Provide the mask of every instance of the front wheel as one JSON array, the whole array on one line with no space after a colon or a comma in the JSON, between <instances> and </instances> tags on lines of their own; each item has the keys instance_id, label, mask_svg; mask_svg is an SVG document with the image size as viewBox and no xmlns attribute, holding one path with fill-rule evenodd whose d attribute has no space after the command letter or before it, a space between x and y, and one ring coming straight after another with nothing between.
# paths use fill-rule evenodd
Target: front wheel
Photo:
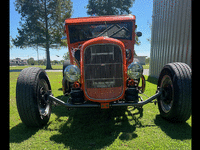
<instances>
[{"instance_id":1,"label":"front wheel","mask_svg":"<svg viewBox=\"0 0 200 150\"><path fill-rule=\"evenodd\" d=\"M191 114L191 69L187 64L183 63L175 62L177 63L170 63L164 66L160 74L158 81L158 85L162 90L162 94L157 98L158 102L158 106L161 116L166 119L173 122L184 122L189 119L189 118Z\"/></svg>"},{"instance_id":2,"label":"front wheel","mask_svg":"<svg viewBox=\"0 0 200 150\"><path fill-rule=\"evenodd\" d=\"M46 73L43 69L34 67L29 67L31 68L26 68L22 70L18 78L16 88L16 99L17 107L19 114L20 117L23 123L27 126L32 126L39 127L43 126L47 124L50 118L52 105L50 101L47 98L47 92L52 89L51 88L50 83L48 77Z\"/></svg>"}]
</instances>

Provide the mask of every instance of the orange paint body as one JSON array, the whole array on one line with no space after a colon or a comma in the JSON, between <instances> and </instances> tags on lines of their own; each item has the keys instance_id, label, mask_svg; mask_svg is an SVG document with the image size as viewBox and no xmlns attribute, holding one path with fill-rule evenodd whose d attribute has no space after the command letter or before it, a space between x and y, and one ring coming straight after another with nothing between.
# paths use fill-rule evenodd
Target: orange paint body
<instances>
[{"instance_id":1,"label":"orange paint body","mask_svg":"<svg viewBox=\"0 0 200 150\"><path fill-rule=\"evenodd\" d=\"M132 63L134 54L135 34L135 16L133 15L129 15L127 16L98 16L90 17L74 18L66 19L65 22L65 31L67 35L67 41L70 57L70 63L76 65L80 67L81 73L81 77L79 81L79 82L84 93L84 99L87 100L95 102L103 103L107 103L122 99L124 99L125 93L125 91L127 87L127 68L130 63ZM100 45L103 44L109 44L118 46L120 48L122 56L122 66L123 78L123 82L120 86L116 87L102 88L94 87L96 88L87 87L86 83L85 82L85 75L89 72L85 72L84 73L85 69L84 63L85 65L84 54L85 50L88 46L95 45ZM131 22L132 26L131 40L127 39L116 39L112 37L102 36L97 37L87 40L82 40L75 42L70 41L70 36L69 30L70 26L72 26L79 25L80 27L86 25L96 25L103 24L105 27L107 24L120 23L127 23ZM80 50L80 60L79 65L76 60L74 54L76 50ZM130 53L131 56L128 60L126 57L126 53L127 49Z\"/></svg>"}]
</instances>

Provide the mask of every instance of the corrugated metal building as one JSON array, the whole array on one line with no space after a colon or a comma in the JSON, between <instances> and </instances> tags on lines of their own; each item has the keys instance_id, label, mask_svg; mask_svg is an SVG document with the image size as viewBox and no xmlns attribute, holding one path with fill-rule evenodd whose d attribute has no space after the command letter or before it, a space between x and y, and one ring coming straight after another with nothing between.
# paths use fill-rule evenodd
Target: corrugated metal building
<instances>
[{"instance_id":1,"label":"corrugated metal building","mask_svg":"<svg viewBox=\"0 0 200 150\"><path fill-rule=\"evenodd\" d=\"M156 77L158 78L161 70L164 65L171 62L183 62L187 64L191 67L191 11L191 0L154 0L153 5L153 9L152 30L151 39L150 68L149 72L150 76Z\"/></svg>"}]
</instances>

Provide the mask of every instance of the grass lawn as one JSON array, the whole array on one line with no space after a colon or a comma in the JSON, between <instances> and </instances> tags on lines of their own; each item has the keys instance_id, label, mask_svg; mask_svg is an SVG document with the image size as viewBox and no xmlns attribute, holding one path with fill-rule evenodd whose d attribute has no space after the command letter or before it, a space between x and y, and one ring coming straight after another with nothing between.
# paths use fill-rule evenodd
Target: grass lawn
<instances>
[{"instance_id":1,"label":"grass lawn","mask_svg":"<svg viewBox=\"0 0 200 150\"><path fill-rule=\"evenodd\" d=\"M21 70L25 68L32 67L39 67L43 69L46 69L46 66L44 65L36 65L32 66L28 65L30 66L26 65L24 66L10 66L10 70ZM52 65L52 69L57 70L62 70L63 69L63 65Z\"/></svg>"},{"instance_id":2,"label":"grass lawn","mask_svg":"<svg viewBox=\"0 0 200 150\"><path fill-rule=\"evenodd\" d=\"M49 122L44 128L27 128L21 121L17 111L15 95L16 93L16 83L19 73L20 72L10 72L10 97L9 101L10 107L10 149L38 149L76 149L80 150L97 149L115 150L122 149L138 150L145 149L175 149L191 149L191 117L186 123L180 124L174 124L162 119L159 114L158 106L151 103L143 106L143 110L134 109L133 107L128 107L126 111L120 115L118 110L102 110L95 108L87 108L68 110L62 106L53 107L51 117ZM52 91L55 97L60 98L62 97L62 89L61 91L62 83L62 72L47 72L51 83ZM149 96L153 95L156 90L156 79L145 76L146 80L146 89L145 94ZM62 99L66 102L66 96ZM146 99L144 95L142 99Z\"/></svg>"},{"instance_id":3,"label":"grass lawn","mask_svg":"<svg viewBox=\"0 0 200 150\"><path fill-rule=\"evenodd\" d=\"M21 70L25 68L31 67L33 66L10 66L10 70ZM52 69L58 70L62 70L63 69L63 65L52 65ZM40 66L36 65L32 67L39 67L43 69L46 69L46 66L44 65L38 65ZM143 69L149 69L149 64L145 65L143 65Z\"/></svg>"},{"instance_id":4,"label":"grass lawn","mask_svg":"<svg viewBox=\"0 0 200 150\"><path fill-rule=\"evenodd\" d=\"M143 69L149 69L149 64L145 64L147 65L143 65Z\"/></svg>"}]
</instances>

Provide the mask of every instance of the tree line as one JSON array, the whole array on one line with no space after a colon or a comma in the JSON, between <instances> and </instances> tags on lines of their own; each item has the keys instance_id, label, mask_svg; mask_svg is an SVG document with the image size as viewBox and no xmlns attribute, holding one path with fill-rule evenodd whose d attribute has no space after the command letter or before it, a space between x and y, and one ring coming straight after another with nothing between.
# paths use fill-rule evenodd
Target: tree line
<instances>
[{"instance_id":1,"label":"tree line","mask_svg":"<svg viewBox=\"0 0 200 150\"><path fill-rule=\"evenodd\" d=\"M27 64L30 65L46 65L47 61L46 59L40 60L34 60L33 58L29 58L27 61ZM61 61L55 60L50 60L51 64L54 65L60 65L64 63L64 60L59 60Z\"/></svg>"},{"instance_id":2,"label":"tree line","mask_svg":"<svg viewBox=\"0 0 200 150\"><path fill-rule=\"evenodd\" d=\"M52 69L50 59L50 48L58 48L67 46L66 40L61 40L61 37L66 36L64 32L64 27L63 29L65 19L72 17L73 7L73 3L69 0L16 0L14 3L16 11L21 15L21 21L19 22L20 28L17 28L18 34L16 38L12 38L12 44L17 47L23 48L32 47L36 47L36 48L40 47L45 48L46 54L46 69ZM88 3L85 8L87 9L87 14L91 16L94 15L98 16L107 15L115 15L130 14L131 12L129 9L131 8L135 0L88 0ZM136 44L141 44L136 36Z\"/></svg>"}]
</instances>

